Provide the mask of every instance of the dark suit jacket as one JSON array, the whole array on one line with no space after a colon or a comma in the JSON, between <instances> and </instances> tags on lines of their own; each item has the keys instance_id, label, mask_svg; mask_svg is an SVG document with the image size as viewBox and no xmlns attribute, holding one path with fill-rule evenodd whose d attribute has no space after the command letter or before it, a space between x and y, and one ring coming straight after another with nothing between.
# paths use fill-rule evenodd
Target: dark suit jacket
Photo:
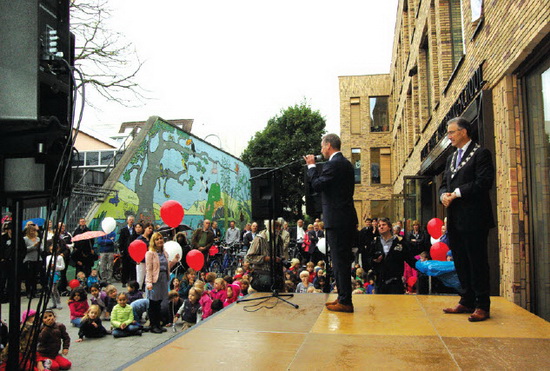
<instances>
[{"instance_id":1,"label":"dark suit jacket","mask_svg":"<svg viewBox=\"0 0 550 371\"><path fill-rule=\"evenodd\" d=\"M123 254L127 254L128 248L128 247L132 241L133 242L138 236L134 229L133 233L131 236L130 234L128 226L127 225L121 229L118 242L119 246L119 251Z\"/></svg>"},{"instance_id":2,"label":"dark suit jacket","mask_svg":"<svg viewBox=\"0 0 550 371\"><path fill-rule=\"evenodd\" d=\"M337 228L351 228L355 229L358 222L353 200L354 188L354 169L352 164L340 152L334 155L332 159L324 164L323 169L321 174L319 174L316 167L308 168L308 176L311 180L311 184L314 190L322 193L322 207L324 224L326 229Z\"/></svg>"},{"instance_id":3,"label":"dark suit jacket","mask_svg":"<svg viewBox=\"0 0 550 371\"><path fill-rule=\"evenodd\" d=\"M448 157L442 183L439 189L439 194L440 200L442 194L448 192L453 192L456 188L460 189L461 197L454 200L447 209L447 220L449 228L459 231L468 231L489 229L494 227L494 222L489 192L492 187L495 175L495 171L490 151L480 146L473 154L471 158L460 168L456 172L452 178L451 166L456 160L457 151ZM475 143L472 142L462 157L464 162L475 148Z\"/></svg>"}]
</instances>

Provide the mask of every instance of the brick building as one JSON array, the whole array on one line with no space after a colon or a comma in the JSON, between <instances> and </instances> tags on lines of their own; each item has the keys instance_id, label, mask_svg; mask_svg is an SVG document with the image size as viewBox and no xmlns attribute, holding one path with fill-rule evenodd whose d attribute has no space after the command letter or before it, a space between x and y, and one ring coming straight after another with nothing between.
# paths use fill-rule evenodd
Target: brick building
<instances>
[{"instance_id":1,"label":"brick building","mask_svg":"<svg viewBox=\"0 0 550 371\"><path fill-rule=\"evenodd\" d=\"M389 77L389 142L391 157L391 193L393 217L405 219L407 228L411 220L418 219L425 223L432 217L444 218L444 211L436 197L446 158L453 150L446 136L446 121L452 117L463 116L470 120L476 141L493 151L496 168L496 183L491 194L498 227L492 230L489 240L492 294L500 295L549 320L550 316L550 104L550 3L544 0L502 1L463 0L400 0L398 5L391 68ZM352 147L368 152L371 146L372 134L363 132L355 136L350 121L352 96L342 96L343 77L340 81L342 118L341 127L342 137L349 139ZM358 186L356 200L364 203L369 199ZM350 80L383 79L379 76L346 77ZM373 88L365 85L364 93L368 96ZM363 179L368 176L364 169Z\"/></svg>"}]
</instances>

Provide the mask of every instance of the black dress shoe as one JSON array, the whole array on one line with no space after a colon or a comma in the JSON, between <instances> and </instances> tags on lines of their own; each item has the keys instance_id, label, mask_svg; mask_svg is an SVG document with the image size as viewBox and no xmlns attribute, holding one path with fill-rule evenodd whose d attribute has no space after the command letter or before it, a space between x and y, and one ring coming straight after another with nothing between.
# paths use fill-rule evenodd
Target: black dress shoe
<instances>
[{"instance_id":1,"label":"black dress shoe","mask_svg":"<svg viewBox=\"0 0 550 371\"><path fill-rule=\"evenodd\" d=\"M149 332L151 328L152 327L147 326L143 326L142 329L143 332Z\"/></svg>"},{"instance_id":2,"label":"black dress shoe","mask_svg":"<svg viewBox=\"0 0 550 371\"><path fill-rule=\"evenodd\" d=\"M158 327L151 327L150 332L152 333L159 334L163 333L162 329Z\"/></svg>"},{"instance_id":3,"label":"black dress shoe","mask_svg":"<svg viewBox=\"0 0 550 371\"><path fill-rule=\"evenodd\" d=\"M162 332L167 332L167 328L163 327L160 328Z\"/></svg>"}]
</instances>

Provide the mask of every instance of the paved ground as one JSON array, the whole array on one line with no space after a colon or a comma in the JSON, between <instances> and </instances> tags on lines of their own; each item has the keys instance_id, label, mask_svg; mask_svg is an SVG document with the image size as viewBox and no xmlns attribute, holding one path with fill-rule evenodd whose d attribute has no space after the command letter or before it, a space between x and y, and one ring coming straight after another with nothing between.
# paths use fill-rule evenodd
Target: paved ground
<instances>
[{"instance_id":1,"label":"paved ground","mask_svg":"<svg viewBox=\"0 0 550 371\"><path fill-rule=\"evenodd\" d=\"M174 333L170 327L167 332L160 334L145 333L140 337L131 337L114 339L111 335L101 339L88 339L80 343L75 342L78 338L78 328L72 327L69 317L69 311L67 305L68 297L62 297L63 309L59 310L55 310L58 322L62 323L66 325L71 339L71 346L67 357L73 364L72 370L83 370L92 368L96 370L113 370L151 349L165 342L180 333L181 325L178 328L178 332ZM7 324L9 320L9 304L1 304L1 317ZM28 300L26 297L22 299L22 311L26 309L28 305ZM118 290L122 290L122 285L119 283L114 283ZM32 304L35 308L39 301L34 298ZM108 328L109 324L104 321L104 326Z\"/></svg>"}]
</instances>

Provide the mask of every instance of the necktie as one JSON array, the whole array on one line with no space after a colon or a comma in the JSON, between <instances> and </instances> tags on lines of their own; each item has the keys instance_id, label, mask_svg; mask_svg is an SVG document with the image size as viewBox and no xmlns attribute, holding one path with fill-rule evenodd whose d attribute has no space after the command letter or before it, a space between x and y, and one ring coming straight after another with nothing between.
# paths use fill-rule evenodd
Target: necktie
<instances>
[{"instance_id":1,"label":"necktie","mask_svg":"<svg viewBox=\"0 0 550 371\"><path fill-rule=\"evenodd\" d=\"M455 166L457 169L460 164L462 157L462 155L463 149L458 149L458 153L456 161L456 164Z\"/></svg>"}]
</instances>

